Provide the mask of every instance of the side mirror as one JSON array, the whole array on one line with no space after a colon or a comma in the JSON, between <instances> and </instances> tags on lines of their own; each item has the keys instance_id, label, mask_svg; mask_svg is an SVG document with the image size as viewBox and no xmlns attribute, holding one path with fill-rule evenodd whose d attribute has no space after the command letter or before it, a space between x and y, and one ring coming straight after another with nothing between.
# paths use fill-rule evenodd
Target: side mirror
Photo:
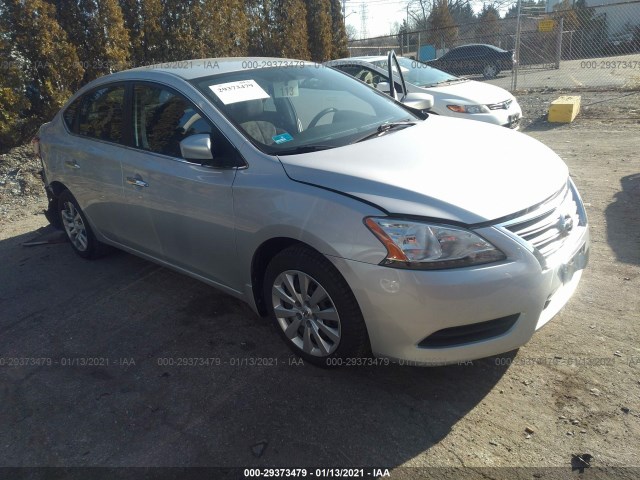
<instances>
[{"instance_id":1,"label":"side mirror","mask_svg":"<svg viewBox=\"0 0 640 480\"><path fill-rule=\"evenodd\" d=\"M407 93L402 101L403 104L412 109L419 110L427 110L433 107L434 103L434 97L429 94L412 92L414 93Z\"/></svg>"},{"instance_id":2,"label":"side mirror","mask_svg":"<svg viewBox=\"0 0 640 480\"><path fill-rule=\"evenodd\" d=\"M199 161L212 160L213 158L211 147L211 140L209 134L195 134L183 139L180 143L180 149L183 158L190 161L196 161L202 163Z\"/></svg>"}]
</instances>

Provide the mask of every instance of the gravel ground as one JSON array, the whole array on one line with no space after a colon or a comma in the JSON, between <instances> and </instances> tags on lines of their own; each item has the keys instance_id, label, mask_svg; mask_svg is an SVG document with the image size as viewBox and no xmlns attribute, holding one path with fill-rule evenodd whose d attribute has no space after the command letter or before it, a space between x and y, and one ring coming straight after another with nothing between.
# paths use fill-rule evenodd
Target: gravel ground
<instances>
[{"instance_id":1,"label":"gravel ground","mask_svg":"<svg viewBox=\"0 0 640 480\"><path fill-rule=\"evenodd\" d=\"M0 225L6 224L29 215L35 215L41 213L46 206L46 197L40 175L41 165L39 161L35 156L30 145L25 145L13 149L5 154L0 155Z\"/></svg>"},{"instance_id":2,"label":"gravel ground","mask_svg":"<svg viewBox=\"0 0 640 480\"><path fill-rule=\"evenodd\" d=\"M558 124L551 124L545 121L550 103L561 95L581 95L581 107L578 120L600 120L606 123L616 120L623 120L625 124L640 123L640 90L631 92L603 91L588 91L578 92L549 89L538 91L524 91L515 95L523 111L523 119L521 125L521 131L555 128L559 126ZM569 130L589 128L585 122L577 121L573 123L561 127Z\"/></svg>"}]
</instances>

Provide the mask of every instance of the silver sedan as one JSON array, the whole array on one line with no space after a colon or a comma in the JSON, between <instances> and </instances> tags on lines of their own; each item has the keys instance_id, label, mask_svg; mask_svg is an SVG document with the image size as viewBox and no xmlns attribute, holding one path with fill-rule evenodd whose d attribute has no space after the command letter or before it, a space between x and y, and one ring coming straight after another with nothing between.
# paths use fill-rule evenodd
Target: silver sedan
<instances>
[{"instance_id":1,"label":"silver sedan","mask_svg":"<svg viewBox=\"0 0 640 480\"><path fill-rule=\"evenodd\" d=\"M566 303L575 290L588 257L589 236L583 204L563 161L544 145L520 133L483 123L433 116L409 108L358 81L332 69L297 60L238 58L196 60L119 72L93 81L73 96L53 120L42 126L34 145L43 162L45 184L50 200L49 219L64 228L75 251L83 258L95 258L116 247L201 280L247 302L259 314L270 317L292 351L314 364L332 366L374 356L420 364L449 363L492 355L520 347Z\"/></svg>"}]
</instances>

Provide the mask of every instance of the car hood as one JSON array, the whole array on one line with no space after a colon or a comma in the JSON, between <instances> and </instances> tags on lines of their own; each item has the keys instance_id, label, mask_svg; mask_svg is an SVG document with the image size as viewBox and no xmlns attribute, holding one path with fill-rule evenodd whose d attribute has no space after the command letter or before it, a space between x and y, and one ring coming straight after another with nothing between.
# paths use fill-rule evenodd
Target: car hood
<instances>
[{"instance_id":1,"label":"car hood","mask_svg":"<svg viewBox=\"0 0 640 480\"><path fill-rule=\"evenodd\" d=\"M290 179L340 192L367 201L390 213L421 216L470 224L485 222L501 218L526 209L547 199L561 189L567 183L568 167L553 151L538 141L518 132L484 123L432 115L425 121L402 130L391 131L380 137L338 148L311 153L278 157Z\"/></svg>"},{"instance_id":2,"label":"car hood","mask_svg":"<svg viewBox=\"0 0 640 480\"><path fill-rule=\"evenodd\" d=\"M439 85L431 87L423 87L423 91L431 94L441 99L449 98L452 99L460 99L467 100L475 104L489 105L502 102L506 100L515 98L511 94L504 89L491 84L471 80L447 85Z\"/></svg>"}]
</instances>

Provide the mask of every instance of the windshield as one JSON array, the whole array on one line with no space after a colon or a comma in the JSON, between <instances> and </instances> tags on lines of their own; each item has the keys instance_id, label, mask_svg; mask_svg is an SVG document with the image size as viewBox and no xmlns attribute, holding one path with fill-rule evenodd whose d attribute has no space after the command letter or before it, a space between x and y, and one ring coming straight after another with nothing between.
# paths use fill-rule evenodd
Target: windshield
<instances>
[{"instance_id":1,"label":"windshield","mask_svg":"<svg viewBox=\"0 0 640 480\"><path fill-rule=\"evenodd\" d=\"M253 144L266 153L280 155L338 147L352 143L377 130L381 124L405 121L417 121L419 118L385 95L340 72L313 64L306 64L302 67L291 68L281 67L252 69L197 79L193 82L215 105Z\"/></svg>"},{"instance_id":2,"label":"windshield","mask_svg":"<svg viewBox=\"0 0 640 480\"><path fill-rule=\"evenodd\" d=\"M464 79L454 76L425 64L419 61L409 59L405 57L397 57L405 79L408 82L421 87L427 86L431 86L443 83L450 83L456 81L463 81ZM376 66L387 69L388 61L386 59L371 62ZM397 71L395 65L392 70Z\"/></svg>"}]
</instances>

